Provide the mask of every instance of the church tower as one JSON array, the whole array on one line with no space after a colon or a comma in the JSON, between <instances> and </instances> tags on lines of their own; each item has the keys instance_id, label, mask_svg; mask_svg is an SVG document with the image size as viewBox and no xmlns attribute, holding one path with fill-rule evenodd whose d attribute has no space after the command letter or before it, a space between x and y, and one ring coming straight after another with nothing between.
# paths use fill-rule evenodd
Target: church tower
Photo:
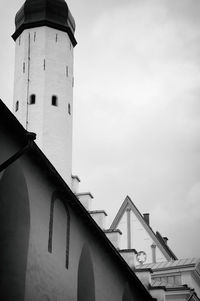
<instances>
[{"instance_id":1,"label":"church tower","mask_svg":"<svg viewBox=\"0 0 200 301\"><path fill-rule=\"evenodd\" d=\"M16 29L12 37L16 43L15 58L14 97L13 110L15 115L27 131L35 132L37 135L36 142L41 149L67 183L71 188L72 156L72 129L73 107L73 87L74 83L73 68L73 48L77 44L74 36L75 28L75 22L72 16L65 0L26 0L22 7L16 14L15 23Z\"/></svg>"}]
</instances>

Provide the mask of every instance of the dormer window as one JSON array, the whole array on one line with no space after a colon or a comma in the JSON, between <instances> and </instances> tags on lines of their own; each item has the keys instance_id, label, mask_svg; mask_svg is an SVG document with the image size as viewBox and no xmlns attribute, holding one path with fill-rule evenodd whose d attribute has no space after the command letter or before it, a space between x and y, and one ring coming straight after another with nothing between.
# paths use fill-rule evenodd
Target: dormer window
<instances>
[{"instance_id":1,"label":"dormer window","mask_svg":"<svg viewBox=\"0 0 200 301\"><path fill-rule=\"evenodd\" d=\"M57 96L53 95L52 98L52 105L54 106L58 106L58 100Z\"/></svg>"},{"instance_id":2,"label":"dormer window","mask_svg":"<svg viewBox=\"0 0 200 301\"><path fill-rule=\"evenodd\" d=\"M35 94L31 94L30 97L30 103L31 105L36 103L36 95Z\"/></svg>"}]
</instances>

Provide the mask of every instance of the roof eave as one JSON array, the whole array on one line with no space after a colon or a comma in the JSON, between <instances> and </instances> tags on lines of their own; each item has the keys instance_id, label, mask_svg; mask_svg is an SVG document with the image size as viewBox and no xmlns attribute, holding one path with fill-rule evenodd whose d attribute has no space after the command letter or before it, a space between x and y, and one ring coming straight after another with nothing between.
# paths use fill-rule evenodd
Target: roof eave
<instances>
[{"instance_id":1,"label":"roof eave","mask_svg":"<svg viewBox=\"0 0 200 301\"><path fill-rule=\"evenodd\" d=\"M58 23L52 22L48 20L40 20L42 21L30 22L25 22L20 25L13 34L12 37L14 41L20 36L23 31L27 29L40 27L42 26L46 26L52 28L57 29L61 31L66 32L69 36L70 39L73 46L74 48L77 44L77 42L75 38L74 34L71 29L70 26L64 26Z\"/></svg>"}]
</instances>

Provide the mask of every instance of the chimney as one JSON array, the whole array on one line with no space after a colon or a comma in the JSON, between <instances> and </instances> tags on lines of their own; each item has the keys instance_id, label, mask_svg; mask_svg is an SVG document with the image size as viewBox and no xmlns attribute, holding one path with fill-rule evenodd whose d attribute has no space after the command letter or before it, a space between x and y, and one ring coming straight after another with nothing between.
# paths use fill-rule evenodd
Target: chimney
<instances>
[{"instance_id":1,"label":"chimney","mask_svg":"<svg viewBox=\"0 0 200 301\"><path fill-rule=\"evenodd\" d=\"M142 283L147 290L148 290L150 286L151 287L152 282L151 278L152 270L149 268L145 268L139 269L141 268L137 268L133 271L135 271L136 275Z\"/></svg>"},{"instance_id":2,"label":"chimney","mask_svg":"<svg viewBox=\"0 0 200 301\"><path fill-rule=\"evenodd\" d=\"M119 251L121 256L122 256L127 263L132 269L135 268L136 264L136 257L137 251L134 249L120 249Z\"/></svg>"},{"instance_id":3,"label":"chimney","mask_svg":"<svg viewBox=\"0 0 200 301\"><path fill-rule=\"evenodd\" d=\"M143 215L144 219L148 226L149 225L150 227L150 214L148 213L144 213Z\"/></svg>"},{"instance_id":4,"label":"chimney","mask_svg":"<svg viewBox=\"0 0 200 301\"><path fill-rule=\"evenodd\" d=\"M104 232L108 239L109 239L116 249L119 249L120 243L120 235L122 235L122 232L118 229L111 229L107 230L104 230Z\"/></svg>"},{"instance_id":5,"label":"chimney","mask_svg":"<svg viewBox=\"0 0 200 301\"><path fill-rule=\"evenodd\" d=\"M92 194L90 192L86 192L84 193L80 193L76 194L77 197L84 207L89 211L91 211L92 200L93 198Z\"/></svg>"},{"instance_id":6,"label":"chimney","mask_svg":"<svg viewBox=\"0 0 200 301\"><path fill-rule=\"evenodd\" d=\"M166 246L168 242L168 238L167 237L163 237L163 238L164 239Z\"/></svg>"},{"instance_id":7,"label":"chimney","mask_svg":"<svg viewBox=\"0 0 200 301\"><path fill-rule=\"evenodd\" d=\"M74 175L72 175L71 179L72 177L72 187L71 185L73 193L76 194L77 194L79 190L79 186L80 180L78 176Z\"/></svg>"},{"instance_id":8,"label":"chimney","mask_svg":"<svg viewBox=\"0 0 200 301\"><path fill-rule=\"evenodd\" d=\"M101 229L105 229L106 219L107 213L103 210L98 210L94 211L89 211L90 214Z\"/></svg>"}]
</instances>

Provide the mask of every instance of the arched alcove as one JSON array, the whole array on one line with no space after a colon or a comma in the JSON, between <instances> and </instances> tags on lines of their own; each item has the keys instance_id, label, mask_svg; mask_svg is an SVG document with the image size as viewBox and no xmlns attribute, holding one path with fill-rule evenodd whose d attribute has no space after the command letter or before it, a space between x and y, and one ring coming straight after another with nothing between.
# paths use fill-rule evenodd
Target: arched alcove
<instances>
[{"instance_id":1,"label":"arched alcove","mask_svg":"<svg viewBox=\"0 0 200 301\"><path fill-rule=\"evenodd\" d=\"M61 263L63 259L63 261L66 267L67 268L68 268L69 258L69 250L70 228L70 216L69 211L66 205L63 201L63 196L58 192L54 192L52 196L51 203L50 213L49 228L48 251L54 254Z\"/></svg>"},{"instance_id":2,"label":"arched alcove","mask_svg":"<svg viewBox=\"0 0 200 301\"><path fill-rule=\"evenodd\" d=\"M19 162L15 162L6 169L0 181L0 300L14 301L19 301L24 300L26 270L28 251L30 224L30 215L28 191L26 181L21 167Z\"/></svg>"},{"instance_id":3,"label":"arched alcove","mask_svg":"<svg viewBox=\"0 0 200 301\"><path fill-rule=\"evenodd\" d=\"M90 251L87 245L84 245L84 246L82 250L79 262L78 271L78 285L77 290L78 288L77 295L77 300L80 301L95 301L95 283L93 265L91 256Z\"/></svg>"}]
</instances>

